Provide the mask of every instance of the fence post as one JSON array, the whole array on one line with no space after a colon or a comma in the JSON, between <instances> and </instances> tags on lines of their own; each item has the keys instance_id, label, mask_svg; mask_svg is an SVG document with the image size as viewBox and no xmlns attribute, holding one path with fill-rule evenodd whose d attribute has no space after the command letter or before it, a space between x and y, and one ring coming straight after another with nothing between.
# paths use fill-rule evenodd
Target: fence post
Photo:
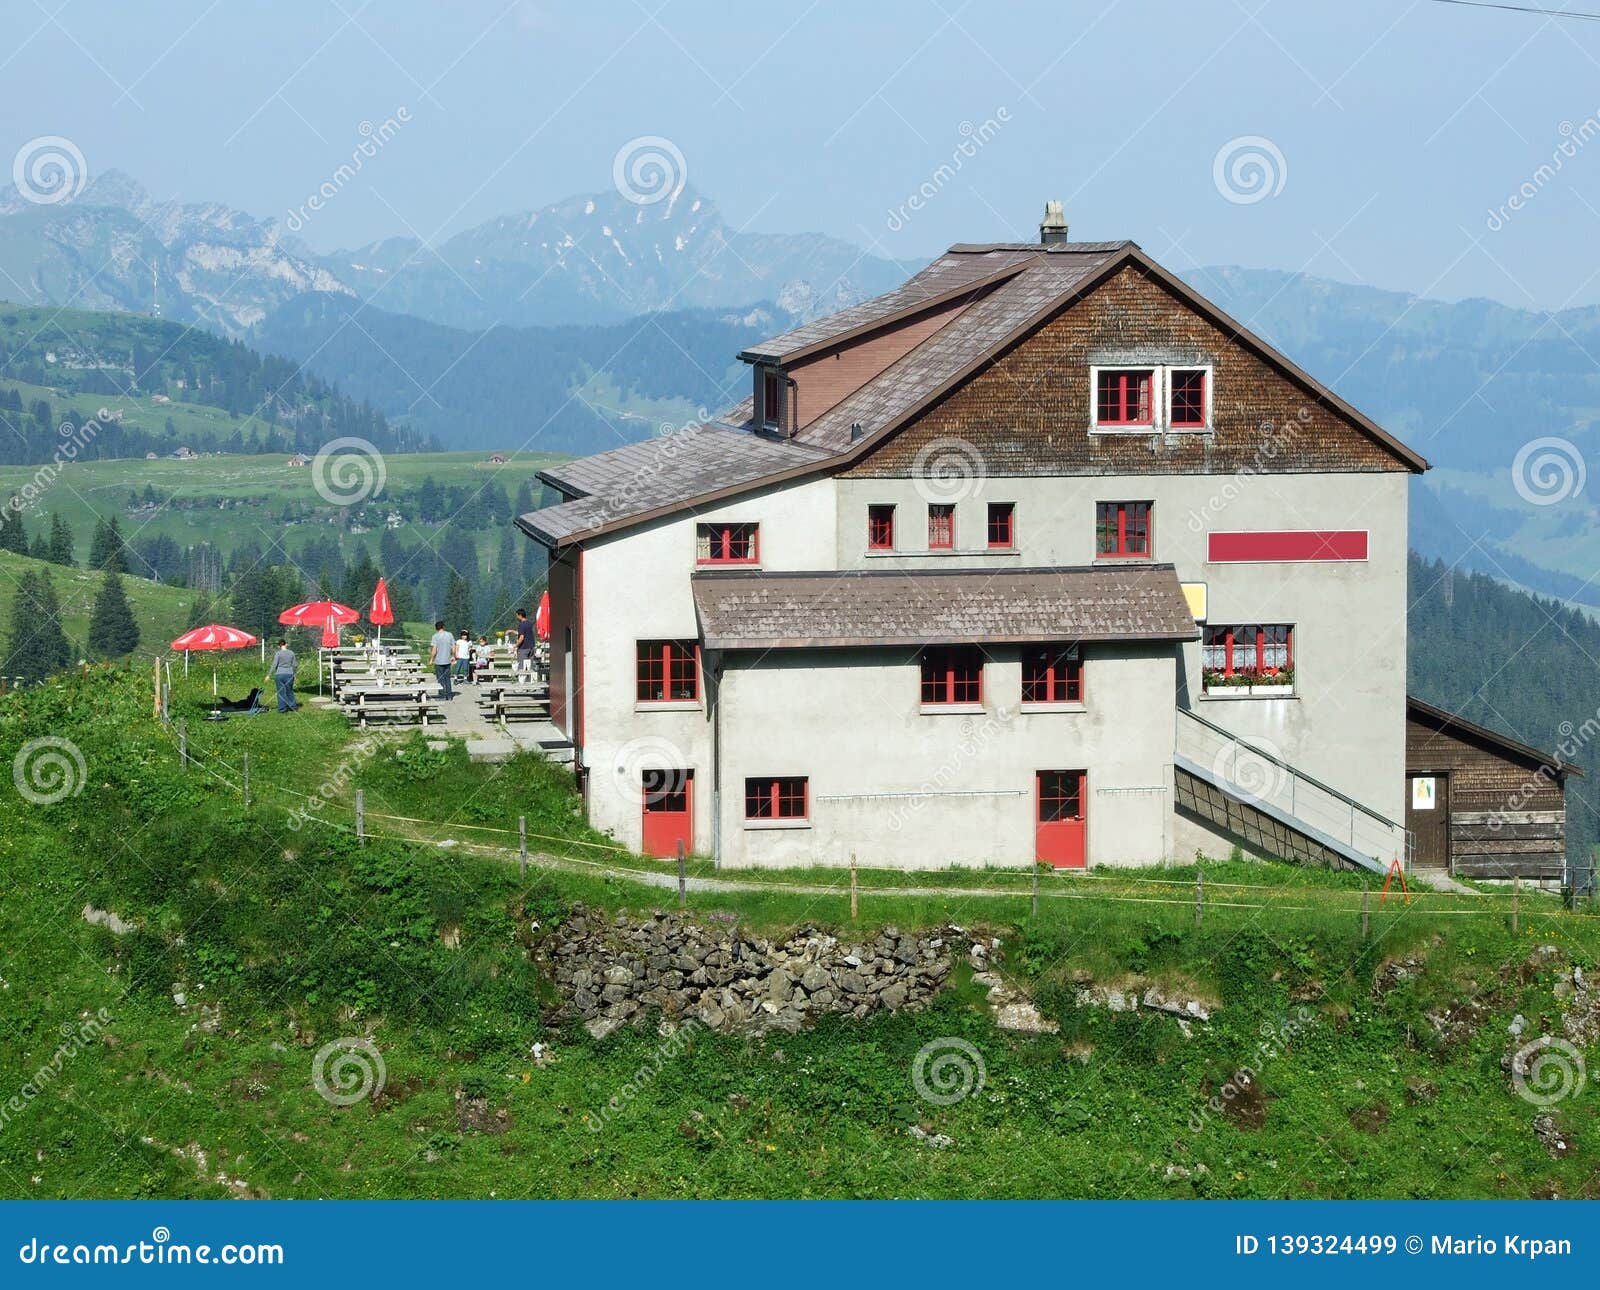
<instances>
[{"instance_id":1,"label":"fence post","mask_svg":"<svg viewBox=\"0 0 1600 1290\"><path fill-rule=\"evenodd\" d=\"M154 685L153 692L154 700L153 715L157 720L163 716L162 681L162 672L161 661L158 655L154 662ZM0 693L4 693L3 682L0 682Z\"/></svg>"},{"instance_id":2,"label":"fence post","mask_svg":"<svg viewBox=\"0 0 1600 1290\"><path fill-rule=\"evenodd\" d=\"M857 875L857 866L855 854L852 853L850 865L850 915L852 922L857 921L859 908Z\"/></svg>"},{"instance_id":3,"label":"fence post","mask_svg":"<svg viewBox=\"0 0 1600 1290\"><path fill-rule=\"evenodd\" d=\"M1513 883L1513 896L1511 914L1511 930L1514 936L1518 933L1519 929L1520 899L1520 874L1514 874Z\"/></svg>"},{"instance_id":4,"label":"fence post","mask_svg":"<svg viewBox=\"0 0 1600 1290\"><path fill-rule=\"evenodd\" d=\"M680 837L676 845L677 857L678 891L680 908L686 905L686 855L683 841Z\"/></svg>"},{"instance_id":5,"label":"fence post","mask_svg":"<svg viewBox=\"0 0 1600 1290\"><path fill-rule=\"evenodd\" d=\"M249 754L247 750L243 752L242 759L243 802L246 809L250 807L250 769Z\"/></svg>"},{"instance_id":6,"label":"fence post","mask_svg":"<svg viewBox=\"0 0 1600 1290\"><path fill-rule=\"evenodd\" d=\"M526 836L526 815L519 815L519 877L525 879L528 858Z\"/></svg>"},{"instance_id":7,"label":"fence post","mask_svg":"<svg viewBox=\"0 0 1600 1290\"><path fill-rule=\"evenodd\" d=\"M1364 882L1362 890L1361 911L1361 939L1364 944L1370 940L1370 891Z\"/></svg>"},{"instance_id":8,"label":"fence post","mask_svg":"<svg viewBox=\"0 0 1600 1290\"><path fill-rule=\"evenodd\" d=\"M1195 892L1195 901L1194 922L1197 929L1201 927L1203 919L1203 872L1197 869Z\"/></svg>"},{"instance_id":9,"label":"fence post","mask_svg":"<svg viewBox=\"0 0 1600 1290\"><path fill-rule=\"evenodd\" d=\"M186 771L189 763L187 744L186 718L180 718L178 724L180 768Z\"/></svg>"},{"instance_id":10,"label":"fence post","mask_svg":"<svg viewBox=\"0 0 1600 1290\"><path fill-rule=\"evenodd\" d=\"M1037 859L1032 866L1031 901L1031 916L1036 920L1038 915L1038 884L1039 864Z\"/></svg>"},{"instance_id":11,"label":"fence post","mask_svg":"<svg viewBox=\"0 0 1600 1290\"><path fill-rule=\"evenodd\" d=\"M358 843L364 843L364 790L356 789L355 812L356 832Z\"/></svg>"}]
</instances>

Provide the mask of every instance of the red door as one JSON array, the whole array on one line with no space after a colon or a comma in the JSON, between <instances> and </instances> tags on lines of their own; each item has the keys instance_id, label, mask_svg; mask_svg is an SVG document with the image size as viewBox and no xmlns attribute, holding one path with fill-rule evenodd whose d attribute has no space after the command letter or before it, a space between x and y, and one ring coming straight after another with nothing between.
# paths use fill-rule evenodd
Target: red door
<instances>
[{"instance_id":1,"label":"red door","mask_svg":"<svg viewBox=\"0 0 1600 1290\"><path fill-rule=\"evenodd\" d=\"M1086 810L1085 801L1086 773L1081 770L1045 770L1036 773L1036 852L1038 860L1058 868L1086 868Z\"/></svg>"},{"instance_id":2,"label":"red door","mask_svg":"<svg viewBox=\"0 0 1600 1290\"><path fill-rule=\"evenodd\" d=\"M692 851L692 818L693 770L645 770L643 774L643 850L645 854L658 857L674 857L680 840L686 853Z\"/></svg>"}]
</instances>

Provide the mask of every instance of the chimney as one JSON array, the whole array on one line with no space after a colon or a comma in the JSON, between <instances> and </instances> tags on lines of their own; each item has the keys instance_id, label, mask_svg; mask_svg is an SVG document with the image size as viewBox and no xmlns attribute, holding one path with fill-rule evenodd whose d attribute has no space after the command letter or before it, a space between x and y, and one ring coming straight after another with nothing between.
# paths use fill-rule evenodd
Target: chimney
<instances>
[{"instance_id":1,"label":"chimney","mask_svg":"<svg viewBox=\"0 0 1600 1290\"><path fill-rule=\"evenodd\" d=\"M1044 217L1039 226L1041 244L1047 244L1068 241L1068 226L1064 215L1063 204L1057 200L1046 201Z\"/></svg>"}]
</instances>

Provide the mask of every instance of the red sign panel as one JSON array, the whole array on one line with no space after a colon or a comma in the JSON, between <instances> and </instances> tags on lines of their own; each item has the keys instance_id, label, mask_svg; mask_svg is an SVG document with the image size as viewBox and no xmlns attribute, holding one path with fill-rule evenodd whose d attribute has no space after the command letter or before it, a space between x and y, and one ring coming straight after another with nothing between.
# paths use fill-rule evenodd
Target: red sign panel
<instances>
[{"instance_id":1,"label":"red sign panel","mask_svg":"<svg viewBox=\"0 0 1600 1290\"><path fill-rule=\"evenodd\" d=\"M1215 563L1251 562L1363 561L1368 558L1368 532L1364 530L1296 530L1292 531L1249 531L1215 532L1208 535L1208 561Z\"/></svg>"}]
</instances>

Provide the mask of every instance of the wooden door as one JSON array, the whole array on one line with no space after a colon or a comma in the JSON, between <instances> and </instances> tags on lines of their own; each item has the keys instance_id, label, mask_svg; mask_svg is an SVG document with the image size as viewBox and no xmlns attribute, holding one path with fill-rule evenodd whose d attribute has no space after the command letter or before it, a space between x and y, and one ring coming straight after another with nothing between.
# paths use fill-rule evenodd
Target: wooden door
<instances>
[{"instance_id":1,"label":"wooden door","mask_svg":"<svg viewBox=\"0 0 1600 1290\"><path fill-rule=\"evenodd\" d=\"M1086 773L1082 770L1045 770L1036 772L1036 858L1057 868L1086 868Z\"/></svg>"},{"instance_id":2,"label":"wooden door","mask_svg":"<svg viewBox=\"0 0 1600 1290\"><path fill-rule=\"evenodd\" d=\"M680 840L686 853L692 851L693 803L693 770L644 770L642 779L643 801L643 850L645 854L658 857L675 857Z\"/></svg>"},{"instance_id":3,"label":"wooden door","mask_svg":"<svg viewBox=\"0 0 1600 1290\"><path fill-rule=\"evenodd\" d=\"M1449 777L1444 774L1412 774L1407 777L1406 827L1413 837L1412 864L1417 867L1448 869L1450 861L1449 811Z\"/></svg>"}]
</instances>

